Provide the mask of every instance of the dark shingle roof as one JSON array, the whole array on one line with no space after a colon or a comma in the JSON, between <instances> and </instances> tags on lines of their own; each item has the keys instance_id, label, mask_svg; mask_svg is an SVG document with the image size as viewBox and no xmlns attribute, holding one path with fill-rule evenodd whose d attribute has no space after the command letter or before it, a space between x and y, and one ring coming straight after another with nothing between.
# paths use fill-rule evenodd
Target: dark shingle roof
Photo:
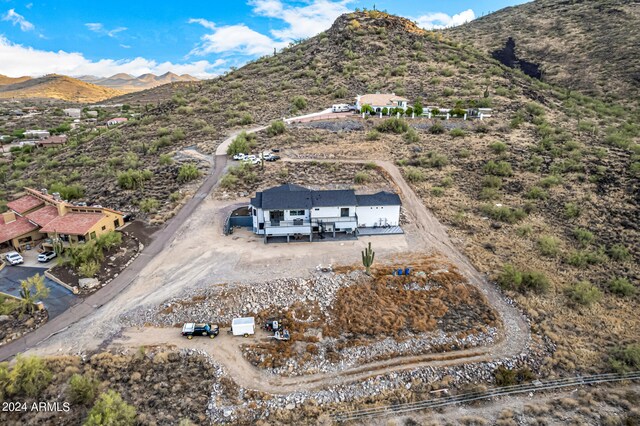
<instances>
[{"instance_id":1,"label":"dark shingle roof","mask_svg":"<svg viewBox=\"0 0 640 426\"><path fill-rule=\"evenodd\" d=\"M399 195L394 193L382 191L374 194L362 195L356 195L357 202L357 206L374 206L397 205L401 205L401 203Z\"/></svg>"},{"instance_id":2,"label":"dark shingle roof","mask_svg":"<svg viewBox=\"0 0 640 426\"><path fill-rule=\"evenodd\" d=\"M356 197L353 190L327 190L325 191L312 191L312 201L313 207L326 207L349 206L356 206Z\"/></svg>"},{"instance_id":3,"label":"dark shingle roof","mask_svg":"<svg viewBox=\"0 0 640 426\"><path fill-rule=\"evenodd\" d=\"M353 190L337 190L313 191L298 185L292 184L287 184L271 188L261 192L257 192L255 197L251 199L251 205L257 208L261 208L266 210L283 209L309 209L313 207L363 206L401 205L400 198L397 194L387 192L381 192L369 195L356 195Z\"/></svg>"}]
</instances>

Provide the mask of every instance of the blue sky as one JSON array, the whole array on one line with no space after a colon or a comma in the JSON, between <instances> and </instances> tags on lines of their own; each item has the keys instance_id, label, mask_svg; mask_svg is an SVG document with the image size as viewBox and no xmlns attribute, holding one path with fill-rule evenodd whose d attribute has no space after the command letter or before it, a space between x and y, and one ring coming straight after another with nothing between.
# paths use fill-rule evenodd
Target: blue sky
<instances>
[{"instance_id":1,"label":"blue sky","mask_svg":"<svg viewBox=\"0 0 640 426\"><path fill-rule=\"evenodd\" d=\"M205 78L221 73L228 69L287 45L293 40L310 37L328 28L336 17L355 8L375 8L416 20L422 27L431 28L458 25L504 7L520 4L525 0L390 1L328 0L244 0L210 1L196 0L185 1L113 0L106 3L74 0L19 1L13 0L0 0L0 74L13 76L55 73L74 75L88 74L106 76L121 72L137 75L148 72L161 73L168 71L187 73Z\"/></svg>"}]
</instances>

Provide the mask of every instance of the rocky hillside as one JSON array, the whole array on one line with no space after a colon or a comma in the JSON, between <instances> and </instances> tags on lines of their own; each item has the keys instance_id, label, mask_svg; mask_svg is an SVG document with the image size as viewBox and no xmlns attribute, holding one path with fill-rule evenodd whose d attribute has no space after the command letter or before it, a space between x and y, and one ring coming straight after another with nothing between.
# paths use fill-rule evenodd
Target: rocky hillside
<instances>
[{"instance_id":1,"label":"rocky hillside","mask_svg":"<svg viewBox=\"0 0 640 426\"><path fill-rule=\"evenodd\" d=\"M544 81L579 90L591 95L606 96L635 103L640 97L640 3L635 0L536 0L518 6L506 8L461 26L446 30L444 34L461 42L471 44L484 52L493 53L506 63L524 61L530 63L523 68L532 69L531 65L538 65Z\"/></svg>"},{"instance_id":2,"label":"rocky hillside","mask_svg":"<svg viewBox=\"0 0 640 426\"><path fill-rule=\"evenodd\" d=\"M17 77L10 77L0 74L0 86L18 83L26 81L31 79L32 78L27 76Z\"/></svg>"},{"instance_id":3,"label":"rocky hillside","mask_svg":"<svg viewBox=\"0 0 640 426\"><path fill-rule=\"evenodd\" d=\"M121 95L121 91L103 87L88 83L66 76L52 74L38 78L31 78L9 84L0 85L0 98L38 99L39 98L58 99L68 101L83 103L95 102Z\"/></svg>"}]
</instances>

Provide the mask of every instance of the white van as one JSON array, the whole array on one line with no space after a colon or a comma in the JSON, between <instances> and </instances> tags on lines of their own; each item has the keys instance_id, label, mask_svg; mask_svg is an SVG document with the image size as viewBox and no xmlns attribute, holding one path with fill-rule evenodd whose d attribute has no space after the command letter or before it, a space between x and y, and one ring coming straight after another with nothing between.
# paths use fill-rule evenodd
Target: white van
<instances>
[{"instance_id":1,"label":"white van","mask_svg":"<svg viewBox=\"0 0 640 426\"><path fill-rule=\"evenodd\" d=\"M349 105L347 104L335 104L333 105L332 106L332 112L348 112L349 110Z\"/></svg>"}]
</instances>

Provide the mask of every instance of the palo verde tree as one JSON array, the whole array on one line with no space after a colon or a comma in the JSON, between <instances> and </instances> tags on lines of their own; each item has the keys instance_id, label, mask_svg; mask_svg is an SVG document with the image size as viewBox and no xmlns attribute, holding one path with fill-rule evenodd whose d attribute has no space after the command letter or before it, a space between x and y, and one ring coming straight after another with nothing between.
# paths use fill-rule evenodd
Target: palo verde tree
<instances>
[{"instance_id":1,"label":"palo verde tree","mask_svg":"<svg viewBox=\"0 0 640 426\"><path fill-rule=\"evenodd\" d=\"M371 242L368 242L368 247L363 250L362 253L362 261L363 265L366 269L366 274L370 276L370 268L372 265L374 261L375 256L375 252L373 251L371 246Z\"/></svg>"}]
</instances>

